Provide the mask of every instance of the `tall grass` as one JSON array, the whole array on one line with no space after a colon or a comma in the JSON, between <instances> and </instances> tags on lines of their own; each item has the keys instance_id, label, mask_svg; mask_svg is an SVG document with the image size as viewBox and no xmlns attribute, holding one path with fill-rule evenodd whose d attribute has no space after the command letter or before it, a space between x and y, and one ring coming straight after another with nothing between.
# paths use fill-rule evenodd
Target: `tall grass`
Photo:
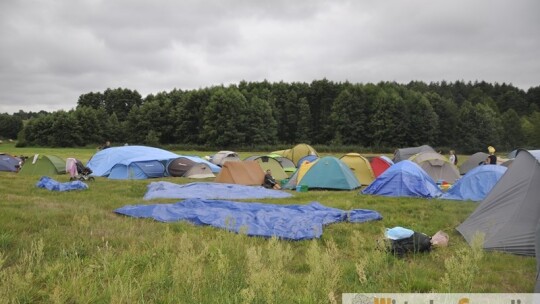
<instances>
[{"instance_id":1,"label":"tall grass","mask_svg":"<svg viewBox=\"0 0 540 304\"><path fill-rule=\"evenodd\" d=\"M359 195L356 191L345 192L317 191L294 193L294 197L286 200L260 200L264 202L280 204L304 204L316 200L325 205L343 209L365 208L380 211L384 220L359 224L339 223L325 227L321 239L305 241L290 241L252 237L210 227L202 227L183 222L166 224L144 219L136 219L117 215L112 210L125 205L172 202L168 200L149 202L141 200L149 181L113 181L99 177L86 191L58 193L36 188L37 176L21 176L10 173L0 173L0 299L6 303L337 303L344 292L532 292L535 275L535 259L494 252L482 252L480 245L469 246L454 229L477 207L475 203L402 198L389 198ZM403 226L431 235L442 229L450 235L450 247L434 249L431 253L410 255L400 260L385 251L383 232L385 227ZM52 154L78 156L79 149L48 151ZM54 176L61 182L68 181L68 176ZM172 183L185 180L168 178Z\"/></svg>"},{"instance_id":2,"label":"tall grass","mask_svg":"<svg viewBox=\"0 0 540 304\"><path fill-rule=\"evenodd\" d=\"M482 248L484 239L484 235L480 234L476 234L473 238L472 244L470 248L465 247L458 249L455 255L445 260L444 264L446 271L441 281L441 290L445 292L451 292L454 288L458 288L467 292L473 292L473 285L475 278L480 275L480 269L479 264L483 256L483 250Z\"/></svg>"}]
</instances>

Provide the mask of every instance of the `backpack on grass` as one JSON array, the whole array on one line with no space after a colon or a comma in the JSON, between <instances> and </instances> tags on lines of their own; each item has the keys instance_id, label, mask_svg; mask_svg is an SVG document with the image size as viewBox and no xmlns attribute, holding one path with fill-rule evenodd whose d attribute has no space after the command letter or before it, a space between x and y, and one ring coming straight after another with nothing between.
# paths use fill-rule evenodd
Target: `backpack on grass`
<instances>
[{"instance_id":1,"label":"backpack on grass","mask_svg":"<svg viewBox=\"0 0 540 304\"><path fill-rule=\"evenodd\" d=\"M409 237L396 240L390 240L390 244L389 251L396 256L401 257L409 253L428 252L431 250L431 238L423 233L415 232Z\"/></svg>"}]
</instances>

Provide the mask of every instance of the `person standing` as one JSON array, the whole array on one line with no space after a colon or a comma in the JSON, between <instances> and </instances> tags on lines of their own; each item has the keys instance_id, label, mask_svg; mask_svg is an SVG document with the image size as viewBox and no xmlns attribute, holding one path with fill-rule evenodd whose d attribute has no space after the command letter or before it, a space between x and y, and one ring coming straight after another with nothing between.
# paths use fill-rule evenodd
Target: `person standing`
<instances>
[{"instance_id":1,"label":"person standing","mask_svg":"<svg viewBox=\"0 0 540 304\"><path fill-rule=\"evenodd\" d=\"M489 155L487 159L488 162L486 163L489 164L496 165L497 163L497 156L495 154L496 151L494 147L493 146L489 146L488 149Z\"/></svg>"},{"instance_id":2,"label":"person standing","mask_svg":"<svg viewBox=\"0 0 540 304\"><path fill-rule=\"evenodd\" d=\"M457 166L458 160L454 150L450 150L449 155L450 153L449 157L449 161L453 164Z\"/></svg>"}]
</instances>

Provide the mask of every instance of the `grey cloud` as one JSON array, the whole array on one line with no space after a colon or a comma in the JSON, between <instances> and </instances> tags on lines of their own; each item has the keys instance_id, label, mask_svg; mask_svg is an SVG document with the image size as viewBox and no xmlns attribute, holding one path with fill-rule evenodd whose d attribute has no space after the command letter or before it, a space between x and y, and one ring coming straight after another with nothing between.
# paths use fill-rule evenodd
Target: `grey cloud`
<instances>
[{"instance_id":1,"label":"grey cloud","mask_svg":"<svg viewBox=\"0 0 540 304\"><path fill-rule=\"evenodd\" d=\"M65 0L40 2L7 0L0 2L0 111L69 109L75 107L79 95L108 88L123 87L137 90L143 95L180 88L187 89L246 81L308 81L325 78L336 81L368 82L391 81L407 82L413 80L433 81L478 80L512 83L523 88L539 85L540 65L536 54L540 46L540 19L536 16L540 9L540 2L532 0L504 1L464 1L437 2L424 0L400 1L275 1L227 0L199 1L87 0L69 1Z\"/></svg>"}]
</instances>

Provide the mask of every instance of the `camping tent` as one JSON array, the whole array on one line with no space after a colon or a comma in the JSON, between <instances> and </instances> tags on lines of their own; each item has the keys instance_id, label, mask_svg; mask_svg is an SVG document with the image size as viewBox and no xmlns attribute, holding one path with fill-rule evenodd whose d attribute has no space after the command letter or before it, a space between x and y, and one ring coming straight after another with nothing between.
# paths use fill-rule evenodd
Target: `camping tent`
<instances>
[{"instance_id":1,"label":"camping tent","mask_svg":"<svg viewBox=\"0 0 540 304\"><path fill-rule=\"evenodd\" d=\"M200 178L206 178L215 177L210 167L206 163L198 162L188 157L182 156L175 159L169 161L167 165L166 170L167 174L174 177Z\"/></svg>"},{"instance_id":2,"label":"camping tent","mask_svg":"<svg viewBox=\"0 0 540 304\"><path fill-rule=\"evenodd\" d=\"M536 293L536 294L540 293L540 254L536 254L537 271L535 288L534 289L534 293ZM536 229L535 248L536 252L540 252L540 222Z\"/></svg>"},{"instance_id":3,"label":"camping tent","mask_svg":"<svg viewBox=\"0 0 540 304\"><path fill-rule=\"evenodd\" d=\"M340 158L353 172L356 176L359 182L363 185L369 185L375 178L375 176L370 163L368 159L361 155L357 153L349 153L344 155Z\"/></svg>"},{"instance_id":4,"label":"camping tent","mask_svg":"<svg viewBox=\"0 0 540 304\"><path fill-rule=\"evenodd\" d=\"M508 153L507 158L510 159L511 159L515 158L520 150L519 149L515 149Z\"/></svg>"},{"instance_id":5,"label":"camping tent","mask_svg":"<svg viewBox=\"0 0 540 304\"><path fill-rule=\"evenodd\" d=\"M113 179L139 179L156 178L165 176L165 165L161 161L157 160L150 160L145 157L139 158L134 158L122 161L116 164L110 171L108 178Z\"/></svg>"},{"instance_id":6,"label":"camping tent","mask_svg":"<svg viewBox=\"0 0 540 304\"><path fill-rule=\"evenodd\" d=\"M395 197L400 197L404 196L409 197L417 197L432 198L440 196L442 193L434 181L422 168L412 161L405 160L393 165L387 170L373 181L369 186L362 191L363 194L379 195Z\"/></svg>"},{"instance_id":7,"label":"camping tent","mask_svg":"<svg viewBox=\"0 0 540 304\"><path fill-rule=\"evenodd\" d=\"M393 161L389 158L385 156L379 156L371 158L370 163L375 176L375 178L379 176L391 166L393 165Z\"/></svg>"},{"instance_id":8,"label":"camping tent","mask_svg":"<svg viewBox=\"0 0 540 304\"><path fill-rule=\"evenodd\" d=\"M65 165L65 161L59 157L52 155L43 155L37 154L32 158L27 160L19 172L19 174L26 175L47 175L45 176L55 175L66 174Z\"/></svg>"},{"instance_id":9,"label":"camping tent","mask_svg":"<svg viewBox=\"0 0 540 304\"><path fill-rule=\"evenodd\" d=\"M496 165L482 165L484 166L479 166L470 171L456 182L447 192L443 194L440 198L454 200L465 200L480 201L484 199L507 170L507 167Z\"/></svg>"},{"instance_id":10,"label":"camping tent","mask_svg":"<svg viewBox=\"0 0 540 304\"><path fill-rule=\"evenodd\" d=\"M287 183L285 184L283 188L286 189L293 189L298 185L298 181L302 179L306 172L315 164L318 159L318 158L313 162L308 162L310 161L302 162L301 164L289 179Z\"/></svg>"},{"instance_id":11,"label":"camping tent","mask_svg":"<svg viewBox=\"0 0 540 304\"><path fill-rule=\"evenodd\" d=\"M15 172L19 170L19 167L21 163L21 159L15 157L8 154L0 153L0 171L4 171Z\"/></svg>"},{"instance_id":12,"label":"camping tent","mask_svg":"<svg viewBox=\"0 0 540 304\"><path fill-rule=\"evenodd\" d=\"M258 162L254 161L231 161L223 164L222 170L220 172L216 177L215 182L235 184L250 185L262 185L264 178L265 173L261 168Z\"/></svg>"},{"instance_id":13,"label":"camping tent","mask_svg":"<svg viewBox=\"0 0 540 304\"><path fill-rule=\"evenodd\" d=\"M269 156L275 159L279 162L281 166L284 170L286 172L292 172L296 171L296 165L289 159L285 157L281 156L277 154L271 154L267 156Z\"/></svg>"},{"instance_id":14,"label":"camping tent","mask_svg":"<svg viewBox=\"0 0 540 304\"><path fill-rule=\"evenodd\" d=\"M272 154L278 154L289 159L293 161L293 163L297 164L299 160L303 157L307 155L313 155L318 156L318 154L314 148L309 145L305 144L299 144L294 147L290 149L283 150L277 151L272 152Z\"/></svg>"},{"instance_id":15,"label":"camping tent","mask_svg":"<svg viewBox=\"0 0 540 304\"><path fill-rule=\"evenodd\" d=\"M296 165L297 169L298 168L305 162L315 162L319 157L315 155L307 155L301 158L300 159Z\"/></svg>"},{"instance_id":16,"label":"camping tent","mask_svg":"<svg viewBox=\"0 0 540 304\"><path fill-rule=\"evenodd\" d=\"M475 168L485 161L489 155L489 154L482 152L478 152L471 155L464 163L463 162L459 168L459 171L461 175L465 174L471 170Z\"/></svg>"},{"instance_id":17,"label":"camping tent","mask_svg":"<svg viewBox=\"0 0 540 304\"><path fill-rule=\"evenodd\" d=\"M536 231L540 218L540 205L538 200L540 193L540 150L532 151L521 150L517 155L512 165L506 172L484 200L480 203L476 209L457 229L465 238L470 245L473 241L474 235L479 232L484 234L484 249L489 250L503 251L516 254L534 256Z\"/></svg>"},{"instance_id":18,"label":"camping tent","mask_svg":"<svg viewBox=\"0 0 540 304\"><path fill-rule=\"evenodd\" d=\"M181 155L183 157L190 160L200 164L203 164L207 166L211 169L211 172L215 174L220 172L221 168L221 167L214 164L209 161L198 156Z\"/></svg>"},{"instance_id":19,"label":"camping tent","mask_svg":"<svg viewBox=\"0 0 540 304\"><path fill-rule=\"evenodd\" d=\"M271 157L267 156L252 156L245 159L248 160L257 161L264 172L269 169L271 170L272 174L273 177L278 181L288 178L288 176L279 162L279 161Z\"/></svg>"},{"instance_id":20,"label":"camping tent","mask_svg":"<svg viewBox=\"0 0 540 304\"><path fill-rule=\"evenodd\" d=\"M123 146L104 149L94 154L86 166L93 171L92 175L97 176L105 176L116 179L139 179L151 177L160 177L165 175L165 166L170 160L180 157L177 154L164 150L158 148L142 146Z\"/></svg>"},{"instance_id":21,"label":"camping tent","mask_svg":"<svg viewBox=\"0 0 540 304\"><path fill-rule=\"evenodd\" d=\"M450 161L440 154L435 152L421 152L411 157L410 160L418 164L432 179L436 181L443 180L451 184L455 183L455 182L460 176L459 172L456 166L449 162Z\"/></svg>"},{"instance_id":22,"label":"camping tent","mask_svg":"<svg viewBox=\"0 0 540 304\"><path fill-rule=\"evenodd\" d=\"M291 179L284 188L293 188L297 185L304 185L310 188L321 189L350 190L360 187L361 185L357 178L351 170L343 161L331 156L327 156L319 159L312 163L305 163L299 168L295 178L291 177Z\"/></svg>"},{"instance_id":23,"label":"camping tent","mask_svg":"<svg viewBox=\"0 0 540 304\"><path fill-rule=\"evenodd\" d=\"M403 148L395 150L393 159L392 159L394 163L396 163L404 160L408 160L408 159L416 154L423 152L436 152L433 148L428 145L421 145L423 146L415 147Z\"/></svg>"},{"instance_id":24,"label":"camping tent","mask_svg":"<svg viewBox=\"0 0 540 304\"><path fill-rule=\"evenodd\" d=\"M211 162L216 165L221 166L223 166L224 163L228 161L241 161L238 154L236 152L230 151L221 151L219 152L218 152L212 157Z\"/></svg>"}]
</instances>

